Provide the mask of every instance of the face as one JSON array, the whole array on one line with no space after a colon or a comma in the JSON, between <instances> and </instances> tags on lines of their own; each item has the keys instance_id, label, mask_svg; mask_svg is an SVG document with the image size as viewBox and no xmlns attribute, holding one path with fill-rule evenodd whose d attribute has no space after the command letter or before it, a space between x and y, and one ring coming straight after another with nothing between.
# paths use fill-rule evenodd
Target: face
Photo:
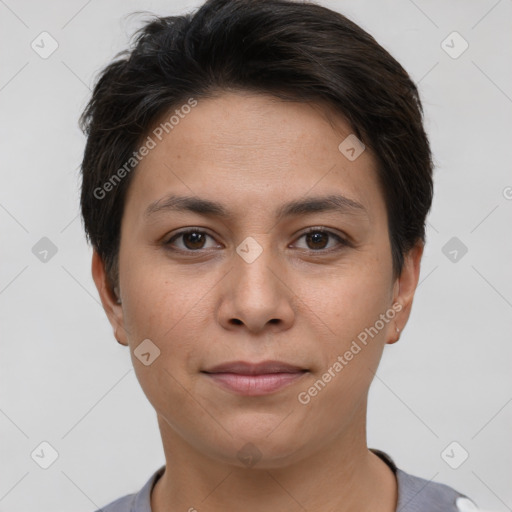
<instances>
[{"instance_id":1,"label":"face","mask_svg":"<svg viewBox=\"0 0 512 512\"><path fill-rule=\"evenodd\" d=\"M377 183L375 159L367 147L355 160L339 149L339 144L353 132L341 117L330 121L319 105L285 102L271 96L242 93L226 93L215 98L202 99L163 137L139 164L128 191L122 223L119 262L119 285L121 304L115 304L105 289L104 269L96 254L92 272L119 342L129 345L137 378L158 415L160 427L176 445L185 444L208 458L243 466L240 449L260 458L260 467L279 467L308 456L348 439L364 438L366 396L385 344L397 341L396 327L404 327L419 273L420 248L408 257L401 278L394 281L385 203ZM271 361L276 365L250 366Z\"/></svg>"}]
</instances>

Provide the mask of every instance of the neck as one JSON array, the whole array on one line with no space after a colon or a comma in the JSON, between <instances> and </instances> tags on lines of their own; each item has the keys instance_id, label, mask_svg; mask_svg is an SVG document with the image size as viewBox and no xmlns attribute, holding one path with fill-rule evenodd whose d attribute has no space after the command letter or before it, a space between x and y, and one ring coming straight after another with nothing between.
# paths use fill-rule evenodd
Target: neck
<instances>
[{"instance_id":1,"label":"neck","mask_svg":"<svg viewBox=\"0 0 512 512\"><path fill-rule=\"evenodd\" d=\"M377 456L368 450L365 435L346 434L326 443L322 448L292 464L281 466L244 468L206 456L186 442L159 415L158 419L166 458L166 469L154 487L151 497L152 512L172 512L176 511L219 512L228 509L242 509L247 512L266 510L279 510L285 512L304 510L315 512L334 510L338 512L352 512L366 510L374 512L395 512L397 500L397 483L392 470ZM355 430L365 433L365 428Z\"/></svg>"}]
</instances>

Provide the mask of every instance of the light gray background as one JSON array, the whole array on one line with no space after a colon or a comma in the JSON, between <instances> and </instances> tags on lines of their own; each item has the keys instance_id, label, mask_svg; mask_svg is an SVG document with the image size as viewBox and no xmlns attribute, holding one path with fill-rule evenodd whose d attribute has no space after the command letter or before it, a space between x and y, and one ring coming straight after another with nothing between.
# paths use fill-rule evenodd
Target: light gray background
<instances>
[{"instance_id":1,"label":"light gray background","mask_svg":"<svg viewBox=\"0 0 512 512\"><path fill-rule=\"evenodd\" d=\"M143 19L124 15L142 9L162 15L181 13L202 3L164 0L54 1L0 0L0 106L1 112L0 265L1 348L0 367L0 512L88 512L122 495L138 490L164 460L155 414L136 381L127 349L117 344L99 302L90 273L91 249L86 245L79 216L79 166L85 141L76 124L98 71L124 47ZM369 445L391 453L401 468L425 478L446 483L474 498L485 510L512 511L512 379L510 370L512 357L512 171L512 0L414 0L320 2L349 16L369 32L400 61L419 85L426 113L426 123L436 161L434 208L429 218L428 239L412 315L399 343L387 348L371 392L369 412ZM29 455L45 440L56 449L60 457L47 469L40 468ZM470 454L458 470L449 467L440 454L454 440ZM49 32L60 47L44 60L30 46L43 30ZM455 30L469 43L469 48L455 60L440 45ZM40 238L47 237L59 248L56 254L44 264L31 251ZM442 253L443 246L455 236L469 249L456 263ZM460 40L447 43L460 50ZM451 459L461 456L455 449Z\"/></svg>"}]
</instances>

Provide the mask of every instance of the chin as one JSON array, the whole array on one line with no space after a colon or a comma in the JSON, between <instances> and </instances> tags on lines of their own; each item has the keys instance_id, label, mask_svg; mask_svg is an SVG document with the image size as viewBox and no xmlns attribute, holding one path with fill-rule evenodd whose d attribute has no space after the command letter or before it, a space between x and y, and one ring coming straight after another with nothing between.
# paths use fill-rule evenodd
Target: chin
<instances>
[{"instance_id":1,"label":"chin","mask_svg":"<svg viewBox=\"0 0 512 512\"><path fill-rule=\"evenodd\" d=\"M288 466L293 463L298 461L305 456L307 442L303 439L296 439L284 428L279 432L270 430L266 428L262 429L254 428L254 425L252 429L236 432L232 431L234 437L227 448L228 450L226 462L241 467L245 467L249 469L274 469ZM313 445L315 440L311 440Z\"/></svg>"}]
</instances>

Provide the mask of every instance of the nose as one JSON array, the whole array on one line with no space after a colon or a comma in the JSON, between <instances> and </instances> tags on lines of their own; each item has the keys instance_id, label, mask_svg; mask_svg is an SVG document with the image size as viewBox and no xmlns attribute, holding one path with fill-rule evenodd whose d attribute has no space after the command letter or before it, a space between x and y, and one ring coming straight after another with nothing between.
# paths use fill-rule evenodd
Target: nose
<instances>
[{"instance_id":1,"label":"nose","mask_svg":"<svg viewBox=\"0 0 512 512\"><path fill-rule=\"evenodd\" d=\"M254 252L258 246L259 255L253 260L249 252L247 258L242 250L233 254L232 266L227 276L221 281L221 303L218 310L219 322L225 329L231 330L244 328L254 334L267 330L273 333L289 329L293 323L295 315L294 304L295 297L284 266L270 246L266 245L259 239L258 244L253 244L249 249Z\"/></svg>"}]
</instances>

